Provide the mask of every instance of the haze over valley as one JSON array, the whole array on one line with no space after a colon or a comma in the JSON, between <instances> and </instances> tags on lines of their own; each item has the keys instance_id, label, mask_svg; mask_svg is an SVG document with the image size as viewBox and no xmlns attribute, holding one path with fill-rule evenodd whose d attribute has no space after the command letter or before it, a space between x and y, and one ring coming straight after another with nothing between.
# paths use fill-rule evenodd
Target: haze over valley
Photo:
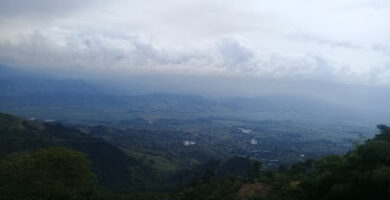
<instances>
[{"instance_id":1,"label":"haze over valley","mask_svg":"<svg viewBox=\"0 0 390 200\"><path fill-rule=\"evenodd\" d=\"M307 2L302 0L288 1L180 1L176 0L160 1L89 0L83 1L67 0L59 2L44 0L0 0L0 199L8 200L41 199L173 199L177 200L218 199L244 200L249 199L385 199L390 196L389 128L390 120L390 28L390 3L380 0L368 1L364 0L326 1Z\"/></svg>"}]
</instances>

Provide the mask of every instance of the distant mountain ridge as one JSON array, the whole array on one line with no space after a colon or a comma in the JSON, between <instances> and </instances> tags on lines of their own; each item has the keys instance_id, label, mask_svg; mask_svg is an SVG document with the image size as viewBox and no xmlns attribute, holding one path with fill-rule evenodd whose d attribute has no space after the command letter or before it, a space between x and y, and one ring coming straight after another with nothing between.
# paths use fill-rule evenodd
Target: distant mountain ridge
<instances>
[{"instance_id":1,"label":"distant mountain ridge","mask_svg":"<svg viewBox=\"0 0 390 200\"><path fill-rule=\"evenodd\" d=\"M298 121L302 119L307 120L312 120L324 118L330 118L338 120L348 119L352 117L360 116L352 109L316 99L294 96L280 96L276 95L252 98L235 98L213 99L195 95L156 93L140 95L132 95L116 93L112 94L106 92L97 86L82 80L62 80L27 78L0 78L0 109L6 112L28 117L48 118L58 120L66 119L74 122L83 121L103 121L110 122L112 117L117 121L139 118L177 118L191 119L209 117L230 118L252 120L284 120L293 119ZM77 116L71 113L78 113ZM107 116L104 120L103 116Z\"/></svg>"},{"instance_id":2,"label":"distant mountain ridge","mask_svg":"<svg viewBox=\"0 0 390 200\"><path fill-rule=\"evenodd\" d=\"M319 122L328 119L340 121L356 121L371 123L370 126L374 126L379 121L372 119L376 115L354 109L344 105L339 105L316 98L294 95L269 95L256 97L218 98L211 98L190 94L158 93L136 94L128 92L122 92L113 85L100 82L96 80L60 78L38 70L29 70L0 66L0 110L21 116L28 117L48 118L68 122L93 122L109 122L141 118L151 119L160 118L177 118L192 119L209 117L242 119L249 120L289 120Z\"/></svg>"}]
</instances>

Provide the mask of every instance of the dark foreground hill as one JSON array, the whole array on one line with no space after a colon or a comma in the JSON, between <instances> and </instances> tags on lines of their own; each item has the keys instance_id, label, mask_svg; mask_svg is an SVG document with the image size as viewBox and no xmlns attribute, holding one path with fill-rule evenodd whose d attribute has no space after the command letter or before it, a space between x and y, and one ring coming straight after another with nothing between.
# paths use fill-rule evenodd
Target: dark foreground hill
<instances>
[{"instance_id":1,"label":"dark foreground hill","mask_svg":"<svg viewBox=\"0 0 390 200\"><path fill-rule=\"evenodd\" d=\"M146 173L136 166L140 166L137 160L128 156L118 148L102 139L89 136L76 130L65 127L60 124L52 123L39 123L34 121L26 120L10 115L0 113L0 159L11 153L26 151L28 152L43 148L54 146L60 146L76 150L85 153L92 163L93 171L98 175L98 179L101 184L113 188L125 188L134 183L140 181L138 177Z\"/></svg>"}]
</instances>

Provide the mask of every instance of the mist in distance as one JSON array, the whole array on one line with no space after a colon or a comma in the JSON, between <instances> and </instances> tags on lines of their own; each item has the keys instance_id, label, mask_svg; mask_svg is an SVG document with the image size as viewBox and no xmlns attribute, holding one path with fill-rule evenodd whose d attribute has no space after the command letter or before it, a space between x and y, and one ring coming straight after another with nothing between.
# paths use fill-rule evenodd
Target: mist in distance
<instances>
[{"instance_id":1,"label":"mist in distance","mask_svg":"<svg viewBox=\"0 0 390 200\"><path fill-rule=\"evenodd\" d=\"M100 88L101 93L121 95L135 95L155 93L193 94L212 99L230 98L287 97L298 97L322 101L351 109L385 123L390 121L388 115L390 104L387 100L390 96L390 52L389 27L384 25L390 22L390 3L381 0L369 1L324 1L308 2L299 0L291 2L279 1L248 1L238 3L234 1L177 1L173 0L161 2L149 1L74 1L70 0L59 3L43 0L33 1L20 1L2 0L1 4L0 37L0 63L4 69L1 77L11 79L22 74L46 79L63 80L71 79L83 80ZM18 71L14 77L12 70Z\"/></svg>"}]
</instances>

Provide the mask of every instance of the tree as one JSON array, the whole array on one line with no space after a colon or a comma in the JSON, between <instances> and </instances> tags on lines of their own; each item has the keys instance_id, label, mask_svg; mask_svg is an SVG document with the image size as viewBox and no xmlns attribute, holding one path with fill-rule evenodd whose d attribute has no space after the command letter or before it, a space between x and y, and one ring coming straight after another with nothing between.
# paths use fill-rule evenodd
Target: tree
<instances>
[{"instance_id":1,"label":"tree","mask_svg":"<svg viewBox=\"0 0 390 200\"><path fill-rule=\"evenodd\" d=\"M90 170L90 163L84 154L76 151L57 147L52 147L47 149L41 149L34 152L30 152L16 153L11 155L5 160L0 163L0 191L1 195L0 199L28 199L32 200L39 199L61 200L70 199L80 200L87 199L91 199L95 193L95 184L94 177Z\"/></svg>"},{"instance_id":2,"label":"tree","mask_svg":"<svg viewBox=\"0 0 390 200\"><path fill-rule=\"evenodd\" d=\"M261 169L262 165L261 162L260 162L256 160L257 161L253 161L252 166L248 169L247 176L251 181L252 179L252 181L260 176Z\"/></svg>"},{"instance_id":3,"label":"tree","mask_svg":"<svg viewBox=\"0 0 390 200\"><path fill-rule=\"evenodd\" d=\"M377 128L379 129L381 133L377 135L376 135L374 139L379 140L383 140L390 141L390 127L388 127L385 125L378 125Z\"/></svg>"}]
</instances>

